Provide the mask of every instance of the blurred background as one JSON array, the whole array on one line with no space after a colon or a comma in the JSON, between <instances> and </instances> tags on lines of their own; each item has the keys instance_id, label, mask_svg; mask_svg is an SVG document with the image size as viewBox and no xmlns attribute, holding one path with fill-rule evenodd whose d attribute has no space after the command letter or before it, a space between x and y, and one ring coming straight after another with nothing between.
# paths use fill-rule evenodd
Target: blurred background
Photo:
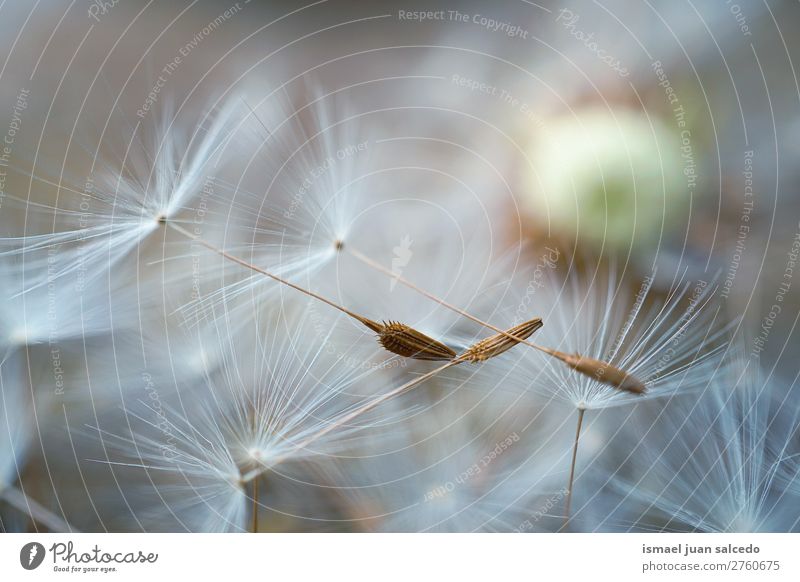
<instances>
[{"instance_id":1,"label":"blurred background","mask_svg":"<svg viewBox=\"0 0 800 582\"><path fill-rule=\"evenodd\" d=\"M795 272L800 241L800 83L798 79L800 4L795 1L582 1L423 2L271 1L17 0L0 6L0 133L5 137L0 164L0 227L4 237L24 237L48 228L9 196L28 201L53 201L55 191L32 188L29 174L83 176L81 156L101 146L113 149L113 132L151 124L168 108L189 126L233 89L254 104L277 92L298 108L315 95L336 95L336 117L358 117L372 155L393 172L370 182L377 200L403 200L434 207L435 228L478 240L498 252L521 241L535 249L521 260L533 263L549 248L568 263L614 262L637 289L643 277L653 276L655 292L668 293L677 281L707 281L717 287L723 318L735 322L751 357L789 384L798 376L800 288ZM58 463L79 466L73 448L59 448L69 437L54 429L53 441L40 436L26 464L9 468L10 481L26 483L28 495L61 514L61 500L50 495L59 482ZM119 504L111 492L105 500L74 472L69 475L79 507ZM412 214L387 236L385 264L404 236L423 242ZM35 385L54 391L56 419L67 399L54 387L51 370L37 371L35 364L25 376ZM3 529L33 529L23 514L0 502ZM85 529L125 527L110 512L101 519L77 519ZM309 529L293 521L288 510L273 522L276 529ZM98 355L90 343L73 349ZM453 215L469 216L469 229ZM90 422L74 421L81 433Z\"/></svg>"}]
</instances>

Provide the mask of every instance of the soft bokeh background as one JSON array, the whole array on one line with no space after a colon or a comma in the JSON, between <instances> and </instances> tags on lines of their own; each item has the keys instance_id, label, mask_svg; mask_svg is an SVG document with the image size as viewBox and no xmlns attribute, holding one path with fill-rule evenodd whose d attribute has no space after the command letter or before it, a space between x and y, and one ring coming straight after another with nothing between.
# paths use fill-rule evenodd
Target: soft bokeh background
<instances>
[{"instance_id":1,"label":"soft bokeh background","mask_svg":"<svg viewBox=\"0 0 800 582\"><path fill-rule=\"evenodd\" d=\"M428 207L431 224L398 219L375 258L389 265L392 247L408 236L423 249L425 228L433 228L496 250L527 240L535 250L522 260L535 262L545 249L559 249L561 260L578 264L615 263L636 288L643 277L655 274L655 290L665 293L679 280L716 282L724 320L742 319L737 328L751 356L788 385L797 378L800 349L795 329L800 311L800 283L796 279L796 239L800 234L800 86L798 79L800 4L789 1L663 1L345 2L106 1L4 2L0 11L0 133L7 137L0 211L2 236L26 236L43 226L5 194L26 200L53 201L56 189L32 189L28 173L84 176L85 154L100 146L119 158L114 139L138 123L145 127L167 108L189 126L228 90L240 92L251 105L277 93L298 108L318 95L336 95L335 117L357 116L372 153L390 171L369 182L378 200L403 200L410 209ZM99 490L85 484L80 445L66 446L73 434L90 439L92 420L86 400L77 404L56 392L53 419L70 405L73 433L44 427L26 464L16 468L30 496L87 529L131 528L130 522L115 521L119 504L112 486ZM109 365L106 343L89 339L86 345L63 347L73 384L81 385L81 364L86 352ZM24 379L39 387L53 384L45 344L29 351ZM293 478L275 489L289 507L308 505L340 517L324 490L299 500L292 496ZM272 517L273 529L315 529L320 525L292 518L298 508ZM32 528L25 517L0 502L2 527L9 530ZM453 262L465 260L467 244L456 246ZM436 12L422 22L406 16L417 11ZM67 482L71 488L55 498L51 492ZM468 230L455 213L471 217Z\"/></svg>"}]
</instances>

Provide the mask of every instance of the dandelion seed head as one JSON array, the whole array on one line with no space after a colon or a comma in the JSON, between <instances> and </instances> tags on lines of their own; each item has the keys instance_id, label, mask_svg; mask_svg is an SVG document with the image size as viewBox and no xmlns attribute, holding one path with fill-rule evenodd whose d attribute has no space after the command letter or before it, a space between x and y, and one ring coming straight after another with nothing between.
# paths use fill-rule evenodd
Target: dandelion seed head
<instances>
[{"instance_id":1,"label":"dandelion seed head","mask_svg":"<svg viewBox=\"0 0 800 582\"><path fill-rule=\"evenodd\" d=\"M25 291L46 286L54 281L73 283L77 278L84 289L98 284L98 278L106 276L122 261L131 260L131 253L170 221L195 220L196 204L205 194L204 186L209 177L223 172L224 160L222 154L238 105L238 100L224 102L203 116L200 124L187 122L188 113L177 118L167 106L153 128L131 127L121 111L114 111L105 132L96 143L86 137L83 154L87 174L79 177L66 174L61 164L42 162L30 177L42 189L57 188L57 207L47 197L46 202L22 201L33 225L41 225L40 231L29 230L24 237L2 239L3 255L15 257L25 254L29 265ZM53 263L52 257L56 252L59 260Z\"/></svg>"},{"instance_id":2,"label":"dandelion seed head","mask_svg":"<svg viewBox=\"0 0 800 582\"><path fill-rule=\"evenodd\" d=\"M185 500L177 507L191 506L196 511L202 506L209 519L218 514L226 516L225 522L239 523L231 516L243 516L239 509L246 488L258 476L268 471L282 470L285 463L326 459L337 451L348 447L360 431L374 425L376 418L368 416L342 424L334 430L328 430L363 401L361 383L368 383L375 369L346 366L341 354L327 352L325 342L308 340L314 337L307 312L293 316L283 313L274 317L266 327L254 320L249 327L238 327L235 335L228 335L223 327L203 335L209 344L217 334L219 365L206 371L204 382L189 383L192 398L176 400L181 394L162 394L158 403L146 402L126 410L133 433L125 436L101 429L100 436L119 451L111 465L141 468L152 479L179 487L183 482ZM215 522L214 530L220 529L222 522Z\"/></svg>"},{"instance_id":3,"label":"dandelion seed head","mask_svg":"<svg viewBox=\"0 0 800 582\"><path fill-rule=\"evenodd\" d=\"M637 294L630 293L613 268L608 272L585 273L573 268L564 278L554 268L541 276L523 269L509 281L500 311L508 316L535 307L545 324L535 337L535 343L569 356L590 358L607 363L644 383L645 393L639 394L623 391L602 380L602 370L590 375L579 372L559 359L523 346L508 353L513 356L488 362L476 374L486 382L520 391L530 391L548 399L556 399L583 410L599 409L639 402L705 386L719 365L718 353L723 338L722 325L714 324L717 312L710 303L713 295L713 284L681 282L662 298L654 296L651 277L639 284Z\"/></svg>"}]
</instances>

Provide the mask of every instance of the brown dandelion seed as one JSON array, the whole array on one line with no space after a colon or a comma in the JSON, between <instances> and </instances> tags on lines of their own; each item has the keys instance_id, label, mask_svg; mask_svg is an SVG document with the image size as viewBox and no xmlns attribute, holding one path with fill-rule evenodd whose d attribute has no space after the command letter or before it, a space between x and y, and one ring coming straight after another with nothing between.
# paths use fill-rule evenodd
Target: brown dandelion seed
<instances>
[{"instance_id":1,"label":"brown dandelion seed","mask_svg":"<svg viewBox=\"0 0 800 582\"><path fill-rule=\"evenodd\" d=\"M522 341L526 340L535 332L543 326L541 318L535 318L511 328L504 333L499 333L478 342L470 347L458 357L458 361L468 361L474 363L482 362L501 354L510 349Z\"/></svg>"},{"instance_id":2,"label":"brown dandelion seed","mask_svg":"<svg viewBox=\"0 0 800 582\"><path fill-rule=\"evenodd\" d=\"M637 394L642 394L646 392L646 387L644 383L633 375L606 362L576 354L571 355L560 352L553 352L553 355L573 369L600 382L607 384L621 390Z\"/></svg>"},{"instance_id":3,"label":"brown dandelion seed","mask_svg":"<svg viewBox=\"0 0 800 582\"><path fill-rule=\"evenodd\" d=\"M360 318L361 322L377 334L379 343L387 350L398 355L415 359L433 361L450 361L457 355L452 349L440 342L402 323L391 321L380 323L375 322L366 318Z\"/></svg>"}]
</instances>

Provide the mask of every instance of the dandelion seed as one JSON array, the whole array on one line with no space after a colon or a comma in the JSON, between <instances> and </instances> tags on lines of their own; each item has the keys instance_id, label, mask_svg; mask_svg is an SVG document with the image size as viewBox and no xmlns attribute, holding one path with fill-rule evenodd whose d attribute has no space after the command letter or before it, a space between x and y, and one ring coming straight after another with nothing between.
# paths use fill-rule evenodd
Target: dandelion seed
<instances>
[{"instance_id":1,"label":"dandelion seed","mask_svg":"<svg viewBox=\"0 0 800 582\"><path fill-rule=\"evenodd\" d=\"M530 335L522 337L509 331L504 331L487 322L480 319L412 283L398 274L390 271L358 250L350 250L351 254L364 263L378 271L393 277L394 282L399 281L410 288L455 312L483 326L498 332L498 336L485 340L488 345L481 348L475 345L474 350L485 349L490 344L505 344L499 340L504 337L509 343L499 354L517 343L521 343L554 357L578 372L596 380L624 391L640 394L645 391L644 383L632 374L613 366L607 362L577 354L571 355L525 341ZM471 356L466 359L474 361Z\"/></svg>"},{"instance_id":2,"label":"dandelion seed","mask_svg":"<svg viewBox=\"0 0 800 582\"><path fill-rule=\"evenodd\" d=\"M645 393L646 387L643 382L631 374L600 360L583 356L577 354L571 355L560 352L554 351L553 355L578 372L596 380L624 391L639 394Z\"/></svg>"},{"instance_id":3,"label":"dandelion seed","mask_svg":"<svg viewBox=\"0 0 800 582\"><path fill-rule=\"evenodd\" d=\"M718 357L724 338L724 326L715 325L715 314L708 307L712 286L704 282L697 283L689 299L685 299L691 286L685 283L672 291L664 302L648 304L653 279L647 279L635 298L628 296L613 270L605 277L596 274L593 279L578 271L570 272L565 281L552 273L536 291L535 298L547 323L540 335L540 342L554 347L550 355L531 350L517 351L518 359L489 360L469 378L472 386L500 387L520 393L527 392L568 403L577 411L577 424L572 453L565 505L566 510L571 502L578 449L585 411L620 406L704 387L720 365ZM526 301L532 275L521 270L508 284L509 291L505 309L516 312ZM565 527L569 516L565 510Z\"/></svg>"},{"instance_id":4,"label":"dandelion seed","mask_svg":"<svg viewBox=\"0 0 800 582\"><path fill-rule=\"evenodd\" d=\"M468 361L474 363L482 362L495 357L507 351L528 338L543 326L541 318L535 318L513 327L506 331L495 335L480 341L469 348L457 358L461 361Z\"/></svg>"},{"instance_id":5,"label":"dandelion seed","mask_svg":"<svg viewBox=\"0 0 800 582\"><path fill-rule=\"evenodd\" d=\"M369 327L379 334L379 343L390 352L406 357L422 360L439 361L446 361L454 359L457 354L451 348L402 323L391 321Z\"/></svg>"},{"instance_id":6,"label":"dandelion seed","mask_svg":"<svg viewBox=\"0 0 800 582\"><path fill-rule=\"evenodd\" d=\"M491 361L477 374L496 378L512 389L532 392L550 399L560 400L578 409L601 409L629 404L704 387L720 365L719 355L726 337L726 325L717 322L717 315L710 303L713 297L713 286L708 282L682 283L671 290L663 300L652 297L652 278L646 278L635 297L628 292L613 270L592 275L577 271L570 272L565 280L552 273L536 294L535 298L547 323L539 334L540 342L551 346L567 366L546 355L530 350L520 351L518 360L502 368ZM520 271L509 285L510 292L505 309L514 310L524 301L529 275Z\"/></svg>"}]
</instances>

